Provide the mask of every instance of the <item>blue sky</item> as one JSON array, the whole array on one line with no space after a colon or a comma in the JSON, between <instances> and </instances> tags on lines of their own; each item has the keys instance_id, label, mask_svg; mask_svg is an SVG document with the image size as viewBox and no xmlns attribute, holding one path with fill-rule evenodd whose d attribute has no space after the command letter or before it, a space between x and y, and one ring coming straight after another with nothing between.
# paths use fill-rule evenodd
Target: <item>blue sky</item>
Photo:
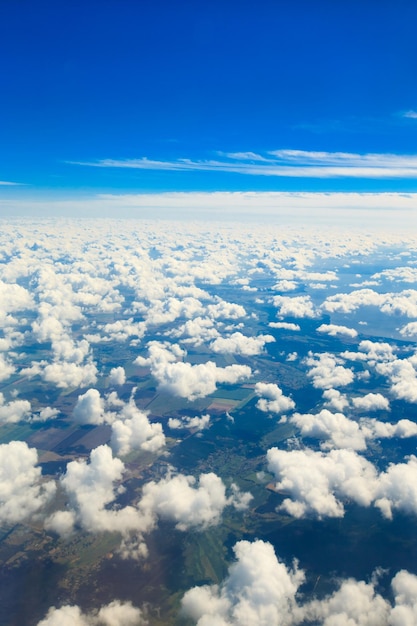
<instances>
[{"instance_id":1,"label":"blue sky","mask_svg":"<svg viewBox=\"0 0 417 626\"><path fill-rule=\"evenodd\" d=\"M0 3L1 114L0 181L20 185L0 185L0 197L7 201L134 193L240 191L331 192L417 192L417 39L415 35L417 8L416 1L351 0L347 2L298 0L249 2L230 0L209 2L156 0L152 2L111 0L53 1L6 0Z\"/></svg>"}]
</instances>

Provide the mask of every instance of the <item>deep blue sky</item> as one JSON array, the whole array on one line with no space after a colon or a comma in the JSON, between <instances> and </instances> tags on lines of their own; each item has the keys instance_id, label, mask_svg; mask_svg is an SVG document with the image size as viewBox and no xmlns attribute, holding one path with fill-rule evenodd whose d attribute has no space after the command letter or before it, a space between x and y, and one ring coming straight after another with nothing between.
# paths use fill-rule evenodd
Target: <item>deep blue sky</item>
<instances>
[{"instance_id":1,"label":"deep blue sky","mask_svg":"<svg viewBox=\"0 0 417 626\"><path fill-rule=\"evenodd\" d=\"M72 192L152 192L174 190L270 190L417 191L417 157L411 160L406 171L396 156L417 154L417 1L394 0L315 0L235 1L89 0L0 0L0 73L1 79L0 118L0 180L25 184L21 187L0 186L0 195L37 196L55 191L63 196ZM265 164L250 152L271 160L271 167L309 165L343 165L343 173L320 169L314 173L264 175L249 173L248 164ZM348 154L381 154L372 158L372 165L383 168L382 174L344 175L347 167L368 165ZM347 156L320 155L320 164L309 152L344 152ZM283 152L271 157L270 151L300 150L288 160ZM192 165L177 167L179 159L190 159ZM207 170L206 161L216 161L214 168ZM241 174L234 171L234 164L243 165ZM149 167L141 158L159 162ZM119 167L103 167L110 160Z\"/></svg>"}]
</instances>

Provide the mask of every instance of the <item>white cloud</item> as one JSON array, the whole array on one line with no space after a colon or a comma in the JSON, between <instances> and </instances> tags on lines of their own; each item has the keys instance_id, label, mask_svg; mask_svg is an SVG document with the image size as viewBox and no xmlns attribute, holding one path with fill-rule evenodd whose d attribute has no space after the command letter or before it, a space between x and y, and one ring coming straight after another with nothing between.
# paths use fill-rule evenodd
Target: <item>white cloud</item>
<instances>
[{"instance_id":1,"label":"white cloud","mask_svg":"<svg viewBox=\"0 0 417 626\"><path fill-rule=\"evenodd\" d=\"M114 458L109 447L103 445L91 451L89 464L84 460L78 460L68 463L65 475L61 477L60 482L69 499L69 509L65 511L59 511L51 515L45 522L45 527L59 533L66 534L73 530L75 523L90 532L116 531L123 534L133 531L141 531L146 529L151 525L151 521L143 519L134 507L128 506L121 509L109 508L116 498L117 490L114 483L120 482L125 471L124 465L120 459Z\"/></svg>"},{"instance_id":2,"label":"white cloud","mask_svg":"<svg viewBox=\"0 0 417 626\"><path fill-rule=\"evenodd\" d=\"M182 600L183 612L199 626L220 626L239 625L276 626L292 623L291 616L295 607L297 590L304 580L304 574L295 564L291 570L276 558L272 545L259 539L251 543L247 541L239 541L234 548L236 560L229 569L229 574L220 586L215 585L211 586L196 587L186 592Z\"/></svg>"},{"instance_id":3,"label":"white cloud","mask_svg":"<svg viewBox=\"0 0 417 626\"><path fill-rule=\"evenodd\" d=\"M180 474L173 476L169 475L157 483L153 481L146 484L143 489L143 494L139 504L140 511L144 513L146 517L154 516L175 522L176 528L183 531L193 528L206 528L219 523L224 508L231 505L240 510L247 507L251 498L250 494L239 492L236 487L232 490L232 494L227 497L225 484L215 473L200 474L198 481L193 477Z\"/></svg>"},{"instance_id":4,"label":"white cloud","mask_svg":"<svg viewBox=\"0 0 417 626\"><path fill-rule=\"evenodd\" d=\"M258 382L255 386L255 392L259 399L256 405L258 409L265 412L281 413L295 409L295 402L290 398L284 395L281 389L275 384Z\"/></svg>"},{"instance_id":5,"label":"white cloud","mask_svg":"<svg viewBox=\"0 0 417 626\"><path fill-rule=\"evenodd\" d=\"M327 334L331 336L348 336L353 338L358 336L357 330L342 325L328 324L322 324L317 328L317 332Z\"/></svg>"},{"instance_id":6,"label":"white cloud","mask_svg":"<svg viewBox=\"0 0 417 626\"><path fill-rule=\"evenodd\" d=\"M132 393L129 403L125 404L112 425L111 446L115 453L122 456L127 455L132 449L140 449L155 452L165 446L165 438L162 427L160 423L151 423L146 414L138 409L135 404Z\"/></svg>"},{"instance_id":7,"label":"white cloud","mask_svg":"<svg viewBox=\"0 0 417 626\"><path fill-rule=\"evenodd\" d=\"M344 500L351 500L362 506L376 506L386 518L391 518L395 509L417 514L417 458L411 455L405 463L392 464L380 475L372 464L352 450L332 450L326 453L309 450L296 450L286 451L273 448L267 451L268 469L277 477L276 489L290 495L283 502L279 508L298 519L310 514L319 518L328 517L344 517Z\"/></svg>"},{"instance_id":8,"label":"white cloud","mask_svg":"<svg viewBox=\"0 0 417 626\"><path fill-rule=\"evenodd\" d=\"M223 368L219 367L212 361L195 365L185 362L175 360L185 354L179 347L171 346L156 342L150 342L148 346L149 352L149 358L138 357L134 362L139 365L149 365L152 374L158 382L159 388L181 397L191 400L209 395L215 391L217 383L224 383L233 384L250 377L251 369L247 366L234 364Z\"/></svg>"},{"instance_id":9,"label":"white cloud","mask_svg":"<svg viewBox=\"0 0 417 626\"><path fill-rule=\"evenodd\" d=\"M329 353L321 353L315 354L309 353L309 355L305 360L306 365L310 368L306 375L313 379L313 386L320 389L328 389L348 385L354 381L354 375L351 369L343 367L341 360Z\"/></svg>"},{"instance_id":10,"label":"white cloud","mask_svg":"<svg viewBox=\"0 0 417 626\"><path fill-rule=\"evenodd\" d=\"M124 385L126 381L126 373L123 367L122 366L118 366L111 369L109 377L109 384L112 385Z\"/></svg>"},{"instance_id":11,"label":"white cloud","mask_svg":"<svg viewBox=\"0 0 417 626\"><path fill-rule=\"evenodd\" d=\"M305 295L303 296L296 296L292 297L288 296L273 296L273 302L274 306L278 307L278 311L277 315L281 316L301 318L316 318L317 313L309 295Z\"/></svg>"},{"instance_id":12,"label":"white cloud","mask_svg":"<svg viewBox=\"0 0 417 626\"><path fill-rule=\"evenodd\" d=\"M149 623L144 617L141 611L129 602L121 602L116 600L98 609L85 613L76 605L65 605L59 608L51 607L48 612L45 618L38 622L37 626L144 626Z\"/></svg>"},{"instance_id":13,"label":"white cloud","mask_svg":"<svg viewBox=\"0 0 417 626\"><path fill-rule=\"evenodd\" d=\"M78 396L78 398L73 411L74 422L81 424L101 424L105 422L104 403L98 390L93 388L88 390L85 394Z\"/></svg>"},{"instance_id":14,"label":"white cloud","mask_svg":"<svg viewBox=\"0 0 417 626\"><path fill-rule=\"evenodd\" d=\"M25 400L13 400L9 402L5 402L4 396L0 391L0 424L5 423L15 423L20 421L30 416L31 409L31 405L29 401Z\"/></svg>"},{"instance_id":15,"label":"white cloud","mask_svg":"<svg viewBox=\"0 0 417 626\"><path fill-rule=\"evenodd\" d=\"M191 417L185 416L180 419L176 418L169 418L168 423L169 428L174 429L186 429L200 431L205 429L210 426L211 418L209 414L204 414L206 415Z\"/></svg>"},{"instance_id":16,"label":"white cloud","mask_svg":"<svg viewBox=\"0 0 417 626\"><path fill-rule=\"evenodd\" d=\"M300 331L301 329L299 325L297 324L285 322L271 322L267 325L272 328L289 330L296 331Z\"/></svg>"},{"instance_id":17,"label":"white cloud","mask_svg":"<svg viewBox=\"0 0 417 626\"><path fill-rule=\"evenodd\" d=\"M399 332L402 336L407 337L415 337L417 334L417 322L410 322L401 328Z\"/></svg>"},{"instance_id":18,"label":"white cloud","mask_svg":"<svg viewBox=\"0 0 417 626\"><path fill-rule=\"evenodd\" d=\"M398 571L391 582L392 592L392 604L376 592L377 576L373 576L370 582L360 581L350 578L339 581L335 591L319 599L305 600L301 592L301 586L305 579L305 572L294 562L291 569L277 557L271 544L260 540L251 541L238 541L234 547L236 560L230 565L227 577L218 585L194 587L185 593L182 600L182 612L198 626L298 626L310 624L320 624L324 626L415 626L417 615L417 576L405 570Z\"/></svg>"},{"instance_id":19,"label":"white cloud","mask_svg":"<svg viewBox=\"0 0 417 626\"><path fill-rule=\"evenodd\" d=\"M213 341L210 345L211 350L216 353L235 354L246 355L248 356L260 354L264 349L265 344L268 343L275 342L275 338L270 335L259 335L255 337L246 336L239 332L236 332L227 337L219 337Z\"/></svg>"},{"instance_id":20,"label":"white cloud","mask_svg":"<svg viewBox=\"0 0 417 626\"><path fill-rule=\"evenodd\" d=\"M55 493L55 484L51 481L41 481L41 469L36 466L38 459L36 449L28 447L26 443L19 441L11 441L9 444L0 444L0 523L5 524L15 524L21 522L35 514L42 509Z\"/></svg>"},{"instance_id":21,"label":"white cloud","mask_svg":"<svg viewBox=\"0 0 417 626\"><path fill-rule=\"evenodd\" d=\"M363 411L386 410L390 410L389 400L379 393L368 393L363 396L359 397L355 397L351 399L352 405L357 409Z\"/></svg>"},{"instance_id":22,"label":"white cloud","mask_svg":"<svg viewBox=\"0 0 417 626\"><path fill-rule=\"evenodd\" d=\"M326 443L321 447L325 448L329 447L348 448L355 450L366 450L366 437L357 422L349 419L342 413L332 413L327 409L323 409L317 414L294 414L290 419L300 430L302 436L324 439Z\"/></svg>"}]
</instances>

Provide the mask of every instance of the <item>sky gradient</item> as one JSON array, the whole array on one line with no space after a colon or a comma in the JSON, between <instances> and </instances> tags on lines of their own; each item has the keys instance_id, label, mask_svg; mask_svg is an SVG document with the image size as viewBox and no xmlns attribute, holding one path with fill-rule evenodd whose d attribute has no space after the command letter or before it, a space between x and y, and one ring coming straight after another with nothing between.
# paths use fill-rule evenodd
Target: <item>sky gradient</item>
<instances>
[{"instance_id":1,"label":"sky gradient","mask_svg":"<svg viewBox=\"0 0 417 626\"><path fill-rule=\"evenodd\" d=\"M5 216L21 209L35 215L40 204L81 198L94 201L102 194L159 194L167 192L270 192L417 193L417 41L415 34L417 3L409 1L295 2L213 2L207 4L184 1L127 2L105 1L66 2L10 0L0 4L0 53L2 78L0 176L0 210Z\"/></svg>"}]
</instances>

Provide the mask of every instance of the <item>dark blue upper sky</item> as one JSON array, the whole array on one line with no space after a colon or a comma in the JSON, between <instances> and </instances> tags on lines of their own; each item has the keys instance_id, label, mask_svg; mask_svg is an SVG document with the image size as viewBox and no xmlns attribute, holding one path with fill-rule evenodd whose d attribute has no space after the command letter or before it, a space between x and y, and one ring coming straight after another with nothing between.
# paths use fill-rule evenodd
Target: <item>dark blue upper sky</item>
<instances>
[{"instance_id":1,"label":"dark blue upper sky","mask_svg":"<svg viewBox=\"0 0 417 626\"><path fill-rule=\"evenodd\" d=\"M24 183L25 189L2 186L2 193L37 194L50 190L135 191L190 190L371 190L417 191L417 59L417 1L352 0L348 1L302 0L249 1L123 0L4 0L0 2L1 123L0 181Z\"/></svg>"}]
</instances>

